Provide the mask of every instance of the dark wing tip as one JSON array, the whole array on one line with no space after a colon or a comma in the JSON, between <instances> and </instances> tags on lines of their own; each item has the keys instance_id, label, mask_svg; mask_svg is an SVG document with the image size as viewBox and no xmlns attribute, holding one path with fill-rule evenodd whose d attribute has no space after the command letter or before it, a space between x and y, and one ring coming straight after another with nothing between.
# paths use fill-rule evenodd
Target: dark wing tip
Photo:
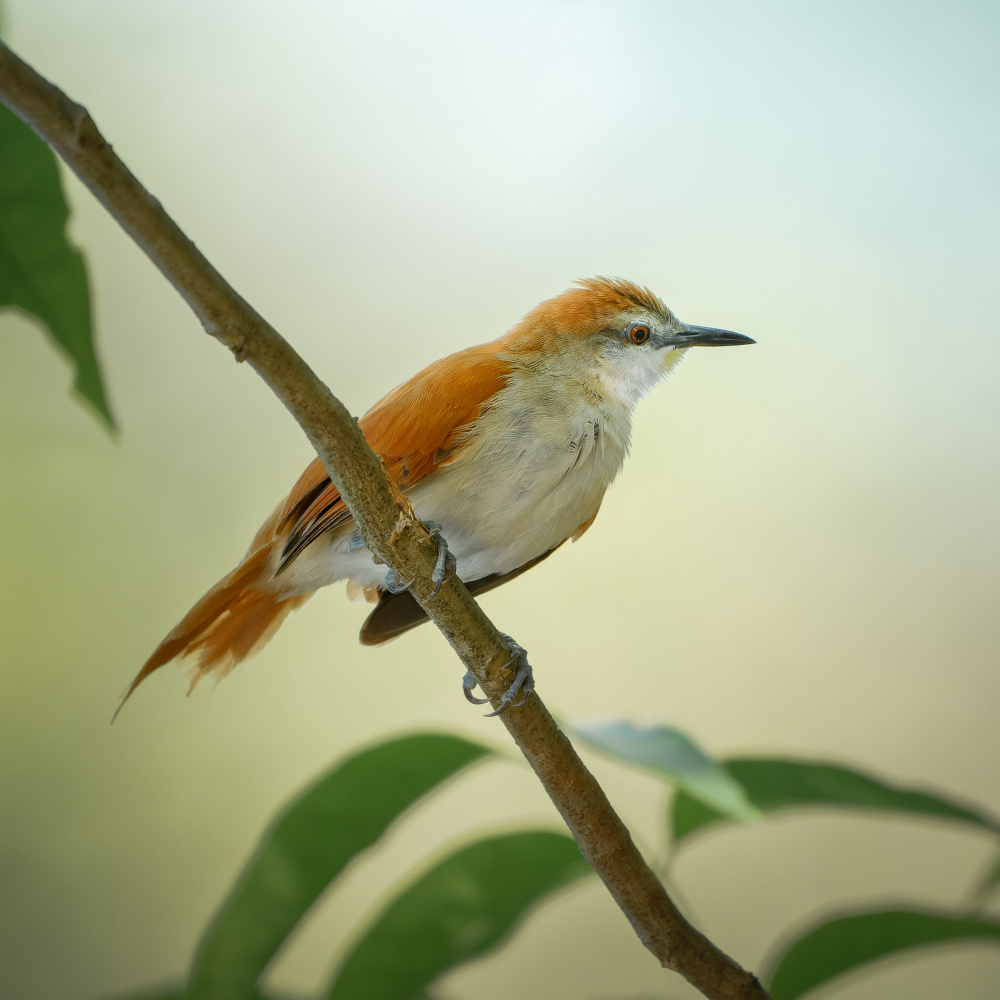
<instances>
[{"instance_id":1,"label":"dark wing tip","mask_svg":"<svg viewBox=\"0 0 1000 1000\"><path fill-rule=\"evenodd\" d=\"M382 590L378 603L363 623L359 636L361 644L367 646L382 645L428 620L426 613L408 590L395 594ZM563 543L559 544L507 574L493 574L465 584L473 597L487 592L519 576L545 559Z\"/></svg>"},{"instance_id":2,"label":"dark wing tip","mask_svg":"<svg viewBox=\"0 0 1000 1000\"><path fill-rule=\"evenodd\" d=\"M428 620L426 613L409 591L395 593L381 592L379 601L363 623L359 636L361 644L367 646L376 646L387 642Z\"/></svg>"}]
</instances>

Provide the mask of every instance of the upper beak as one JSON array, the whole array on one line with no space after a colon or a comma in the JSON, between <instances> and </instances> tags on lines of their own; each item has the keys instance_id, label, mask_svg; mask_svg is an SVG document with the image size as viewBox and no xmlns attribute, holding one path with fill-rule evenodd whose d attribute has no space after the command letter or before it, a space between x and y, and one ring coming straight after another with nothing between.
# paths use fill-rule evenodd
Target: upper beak
<instances>
[{"instance_id":1,"label":"upper beak","mask_svg":"<svg viewBox=\"0 0 1000 1000\"><path fill-rule=\"evenodd\" d=\"M699 346L724 346L750 344L756 343L753 339L741 334L725 330L691 325L685 325L684 330L676 336L675 345L680 347Z\"/></svg>"}]
</instances>

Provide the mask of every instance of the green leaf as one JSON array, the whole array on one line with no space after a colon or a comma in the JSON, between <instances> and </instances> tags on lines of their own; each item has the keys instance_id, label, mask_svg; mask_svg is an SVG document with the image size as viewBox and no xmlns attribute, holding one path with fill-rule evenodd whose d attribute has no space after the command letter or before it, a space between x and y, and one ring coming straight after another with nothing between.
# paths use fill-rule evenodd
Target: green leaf
<instances>
[{"instance_id":1,"label":"green leaf","mask_svg":"<svg viewBox=\"0 0 1000 1000\"><path fill-rule=\"evenodd\" d=\"M682 732L667 726L639 727L623 720L609 723L573 727L572 732L594 747L625 762L643 767L671 780L695 800L706 805L713 816L720 814L744 821L760 819L760 813L751 803L741 786L722 765L710 758Z\"/></svg>"},{"instance_id":2,"label":"green leaf","mask_svg":"<svg viewBox=\"0 0 1000 1000\"><path fill-rule=\"evenodd\" d=\"M137 993L130 993L126 995L115 995L114 1000L186 1000L188 994L183 987L166 988L162 987ZM271 994L264 994L257 991L244 994L245 1000L284 1000Z\"/></svg>"},{"instance_id":3,"label":"green leaf","mask_svg":"<svg viewBox=\"0 0 1000 1000\"><path fill-rule=\"evenodd\" d=\"M480 745L449 735L422 734L382 743L344 761L290 804L267 831L201 943L190 978L188 996L220 1000L253 996L258 978L314 902L351 859L375 843L397 817L446 778L493 751Z\"/></svg>"},{"instance_id":4,"label":"green leaf","mask_svg":"<svg viewBox=\"0 0 1000 1000\"><path fill-rule=\"evenodd\" d=\"M452 854L394 899L345 959L328 994L330 1000L410 1000L452 968L490 950L506 936L531 906L545 895L591 872L573 839L556 833L536 832L510 835L477 842Z\"/></svg>"},{"instance_id":5,"label":"green leaf","mask_svg":"<svg viewBox=\"0 0 1000 1000\"><path fill-rule=\"evenodd\" d=\"M161 986L136 993L122 994L107 998L107 1000L187 1000L189 995L185 988L178 986ZM243 995L242 1000L294 1000L290 996L284 994L276 995L272 993L267 994L254 990ZM302 998L293 998L297 1000L302 1000Z\"/></svg>"},{"instance_id":6,"label":"green leaf","mask_svg":"<svg viewBox=\"0 0 1000 1000\"><path fill-rule=\"evenodd\" d=\"M127 994L115 994L112 1000L184 1000L185 993L182 986L162 986L158 988L151 988L138 992L131 992Z\"/></svg>"},{"instance_id":7,"label":"green leaf","mask_svg":"<svg viewBox=\"0 0 1000 1000\"><path fill-rule=\"evenodd\" d=\"M50 148L8 109L0 105L0 307L14 306L39 319L58 346L66 353L75 367L74 388L113 429L115 425L107 402L92 339L90 300L85 266L81 253L69 243L65 233L69 210L62 191L55 157Z\"/></svg>"},{"instance_id":8,"label":"green leaf","mask_svg":"<svg viewBox=\"0 0 1000 1000\"><path fill-rule=\"evenodd\" d=\"M745 790L750 801L764 814L784 809L822 805L895 811L913 815L930 816L966 822L993 832L999 831L995 820L973 809L923 791L895 787L864 773L827 762L761 758L729 760L723 763L729 773ZM672 831L675 844L711 823L725 819L721 812L679 791L674 801L672 813Z\"/></svg>"},{"instance_id":9,"label":"green leaf","mask_svg":"<svg viewBox=\"0 0 1000 1000\"><path fill-rule=\"evenodd\" d=\"M1000 884L1000 854L994 860L991 866L972 892L970 903L972 909L979 909L995 891Z\"/></svg>"},{"instance_id":10,"label":"green leaf","mask_svg":"<svg viewBox=\"0 0 1000 1000\"><path fill-rule=\"evenodd\" d=\"M794 1000L811 989L859 966L904 950L930 945L973 940L991 940L1000 945L1000 923L959 917L934 911L897 910L870 912L837 917L812 928L792 942L777 959L767 964L776 966L772 975L770 991L774 1000Z\"/></svg>"}]
</instances>

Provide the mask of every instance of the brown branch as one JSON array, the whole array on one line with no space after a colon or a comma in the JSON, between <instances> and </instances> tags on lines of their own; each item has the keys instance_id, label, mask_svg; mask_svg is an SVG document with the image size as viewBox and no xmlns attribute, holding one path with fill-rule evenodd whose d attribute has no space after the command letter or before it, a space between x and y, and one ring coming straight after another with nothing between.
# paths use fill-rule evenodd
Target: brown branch
<instances>
[{"instance_id":1,"label":"brown branch","mask_svg":"<svg viewBox=\"0 0 1000 1000\"><path fill-rule=\"evenodd\" d=\"M187 301L208 332L254 368L294 416L311 441L358 524L367 547L403 580L414 580L410 589L496 707L513 674L505 665L510 653L502 638L457 578L452 578L432 597L431 575L437 549L403 497L388 481L353 417L278 333L237 294L123 164L100 134L89 113L0 44L0 100L50 144ZM500 717L575 837L585 858L599 875L643 942L665 968L677 971L711 1000L767 1000L768 995L756 978L733 962L684 919L642 857L603 792L536 694L523 706Z\"/></svg>"}]
</instances>

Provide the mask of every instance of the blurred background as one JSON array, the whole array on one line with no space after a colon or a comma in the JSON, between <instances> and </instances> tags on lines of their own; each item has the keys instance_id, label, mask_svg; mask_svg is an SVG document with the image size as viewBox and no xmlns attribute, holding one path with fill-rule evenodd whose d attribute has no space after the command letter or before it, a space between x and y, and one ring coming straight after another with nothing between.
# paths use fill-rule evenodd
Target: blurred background
<instances>
[{"instance_id":1,"label":"blurred background","mask_svg":"<svg viewBox=\"0 0 1000 1000\"><path fill-rule=\"evenodd\" d=\"M738 330L759 340L745 351L696 351L637 411L633 454L588 536L482 603L498 625L529 648L543 698L566 721L619 717L681 726L713 754L770 753L829 758L1000 810L998 491L1000 150L997 4L968 2L402 3L218 0L5 0L6 36L19 53L88 108L119 153L219 268L285 335L355 413L434 358L500 334L532 306L581 277L613 273L650 285L686 321ZM361 920L404 873L447 844L495 829L558 828L557 815L500 730L461 699L459 663L429 627L380 649L361 649L355 634L365 613L332 587L290 620L265 651L214 691L206 684L188 700L179 671L160 671L109 726L120 693L154 646L205 589L234 565L256 529L312 457L304 436L255 375L203 334L182 301L72 177L72 236L88 253L99 347L121 434L116 442L66 393L70 371L30 320L1 315L0 997L87 1000L183 976L199 934L275 808L337 757L391 734L440 727L503 747L509 758L472 771L394 831L382 856L354 868L272 973L275 989L316 991ZM685 850L672 874L685 910L721 946L750 967L801 921L838 907L898 903L956 906L991 859L988 839L944 824L813 814L710 835ZM692 995L643 950L605 892L592 880L536 914L501 953L453 974L439 989L445 1000L523 996L559 1000ZM822 998L995 997L999 953L985 944L936 951L835 983ZM662 855L665 792L657 782L585 754L642 846Z\"/></svg>"}]
</instances>

